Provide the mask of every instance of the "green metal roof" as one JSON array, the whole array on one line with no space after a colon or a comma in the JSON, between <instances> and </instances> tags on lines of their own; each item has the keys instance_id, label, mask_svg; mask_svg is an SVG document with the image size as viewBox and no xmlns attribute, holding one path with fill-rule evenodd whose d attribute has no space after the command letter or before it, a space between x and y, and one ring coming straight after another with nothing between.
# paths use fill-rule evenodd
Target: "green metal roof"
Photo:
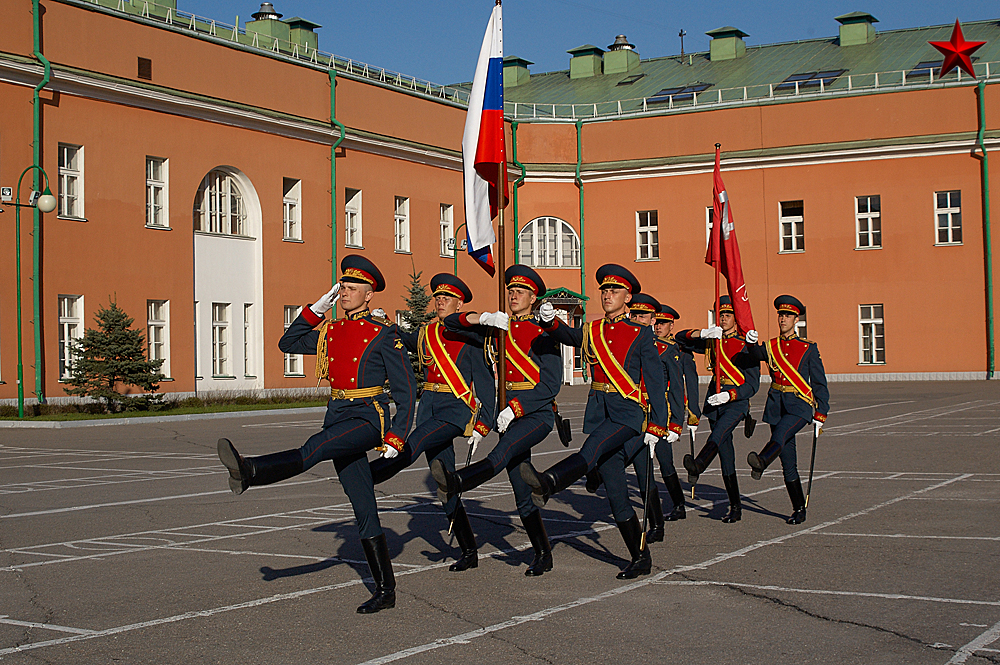
<instances>
[{"instance_id":1,"label":"green metal roof","mask_svg":"<svg viewBox=\"0 0 1000 665\"><path fill-rule=\"evenodd\" d=\"M504 90L508 114L511 104L597 104L630 100L630 104L622 104L624 111L641 110L642 98L648 98L665 89L688 86L697 83L708 83L712 86L698 96L711 95L720 88L732 90L746 86L776 86L795 73L846 70L843 75L825 86L826 91L847 90L849 76L855 78L854 87L870 83L876 73L882 73L881 85L886 85L894 75L897 82L920 61L940 61L941 55L927 41L948 41L954 25L879 32L871 44L840 47L837 36L761 46L748 46L745 56L713 63L706 52L643 60L629 72L574 79L570 79L568 70L532 74L528 82ZM990 20L962 24L966 40L988 42L972 56L980 63L994 62L990 78L1000 74L1000 21ZM637 74L645 75L629 85L617 85L622 81ZM594 46L587 45L570 51L575 52Z\"/></svg>"}]
</instances>

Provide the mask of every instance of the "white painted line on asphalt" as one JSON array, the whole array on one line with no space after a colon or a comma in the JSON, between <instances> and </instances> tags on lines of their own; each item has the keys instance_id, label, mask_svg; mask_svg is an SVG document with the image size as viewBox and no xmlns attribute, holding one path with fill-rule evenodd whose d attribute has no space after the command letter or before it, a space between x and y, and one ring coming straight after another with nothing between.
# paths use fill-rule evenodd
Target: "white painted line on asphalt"
<instances>
[{"instance_id":1,"label":"white painted line on asphalt","mask_svg":"<svg viewBox=\"0 0 1000 665\"><path fill-rule=\"evenodd\" d=\"M699 564L678 566L645 579L621 586L594 596L584 597L523 616L517 616L489 626L402 650L398 652L366 661L359 665L382 665L448 646L468 643L478 638L534 621L542 621L550 616L646 587L673 574L705 569L713 565L746 555L756 550L785 541L798 536L812 533L870 513L916 495L927 493L967 478L972 474L963 474L932 485L820 524L768 540L764 540L734 551L720 554Z\"/></svg>"},{"instance_id":2,"label":"white painted line on asphalt","mask_svg":"<svg viewBox=\"0 0 1000 665\"><path fill-rule=\"evenodd\" d=\"M961 647L949 661L947 665L955 665L966 662L976 651L980 651L1000 638L1000 622L999 622L967 644Z\"/></svg>"},{"instance_id":3,"label":"white painted line on asphalt","mask_svg":"<svg viewBox=\"0 0 1000 665\"><path fill-rule=\"evenodd\" d=\"M832 415L850 412L875 408L879 408L893 405L913 403L916 400L907 400L905 401L901 401L864 406L834 411L832 411L827 415Z\"/></svg>"},{"instance_id":4,"label":"white painted line on asphalt","mask_svg":"<svg viewBox=\"0 0 1000 665\"><path fill-rule=\"evenodd\" d=\"M919 410L896 416L868 421L864 424L875 423L882 423L858 428L856 424L839 425L826 428L830 436L844 436L862 433L881 428L898 426L953 414L993 405L1000 404L1000 402L985 402L981 400L970 401L947 407L937 407L933 409ZM856 428L843 432L837 430L849 427ZM909 418L908 420L900 420L904 418Z\"/></svg>"},{"instance_id":5,"label":"white painted line on asphalt","mask_svg":"<svg viewBox=\"0 0 1000 665\"><path fill-rule=\"evenodd\" d=\"M7 615L0 615L0 624L4 624L24 627L45 629L60 632L66 632L75 634L86 635L94 634L95 631L84 629L61 626L53 624L20 621L7 618Z\"/></svg>"},{"instance_id":6,"label":"white painted line on asphalt","mask_svg":"<svg viewBox=\"0 0 1000 665\"><path fill-rule=\"evenodd\" d=\"M661 580L655 584L677 586L718 586L744 588L757 590L820 595L866 597L893 600L911 600L968 605L1000 606L1000 601L990 601L966 599L959 599L898 594L815 589L790 588L771 585L760 585L735 582L730 582L703 580L681 580L677 581Z\"/></svg>"},{"instance_id":7,"label":"white painted line on asphalt","mask_svg":"<svg viewBox=\"0 0 1000 665\"><path fill-rule=\"evenodd\" d=\"M839 532L831 532L825 531L817 535L830 536L853 537L887 538L902 539L929 539L952 540L991 541L1000 541L1000 537L976 536L952 536L930 535L892 534L859 533Z\"/></svg>"},{"instance_id":8,"label":"white painted line on asphalt","mask_svg":"<svg viewBox=\"0 0 1000 665\"><path fill-rule=\"evenodd\" d=\"M237 551L206 548L199 548L183 546L174 546L163 548L168 550L199 553L222 554L233 556L241 556L245 555L279 558L306 559L317 563L328 562L368 565L366 560L355 560L338 557L321 557L317 556L249 551ZM407 564L393 561L393 567L416 568L422 564Z\"/></svg>"}]
</instances>

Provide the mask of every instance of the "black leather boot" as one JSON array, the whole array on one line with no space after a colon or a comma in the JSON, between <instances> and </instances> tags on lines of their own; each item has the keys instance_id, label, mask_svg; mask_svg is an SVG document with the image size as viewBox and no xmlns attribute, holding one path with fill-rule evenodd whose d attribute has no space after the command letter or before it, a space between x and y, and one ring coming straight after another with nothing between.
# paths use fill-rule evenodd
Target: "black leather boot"
<instances>
[{"instance_id":1,"label":"black leather boot","mask_svg":"<svg viewBox=\"0 0 1000 665\"><path fill-rule=\"evenodd\" d=\"M712 442L707 442L703 447L696 457L686 454L683 459L683 465L688 473L690 483L694 485L702 474L718 453L718 447Z\"/></svg>"},{"instance_id":2,"label":"black leather boot","mask_svg":"<svg viewBox=\"0 0 1000 665\"><path fill-rule=\"evenodd\" d=\"M476 541L471 525L463 504L460 501L452 519L452 528L461 549L461 557L449 567L450 571L458 572L478 567L478 557Z\"/></svg>"},{"instance_id":3,"label":"black leather boot","mask_svg":"<svg viewBox=\"0 0 1000 665\"><path fill-rule=\"evenodd\" d=\"M785 483L793 508L793 513L785 522L790 525L797 525L805 522L806 516L805 498L803 492L800 479L793 480L795 481Z\"/></svg>"},{"instance_id":4,"label":"black leather boot","mask_svg":"<svg viewBox=\"0 0 1000 665\"><path fill-rule=\"evenodd\" d=\"M540 576L545 572L551 571L553 566L553 560L551 552L551 546L539 511L535 510L528 516L521 519L532 545L534 556L528 568L525 572L525 576Z\"/></svg>"},{"instance_id":5,"label":"black leather boot","mask_svg":"<svg viewBox=\"0 0 1000 665\"><path fill-rule=\"evenodd\" d=\"M737 477L735 473L728 475L724 475L723 478L729 501L729 509L727 513L721 520L724 523L732 523L740 521L742 516L742 508Z\"/></svg>"},{"instance_id":6,"label":"black leather boot","mask_svg":"<svg viewBox=\"0 0 1000 665\"><path fill-rule=\"evenodd\" d=\"M492 463L485 459L453 472L449 472L440 459L434 459L431 463L431 473L438 486L437 494L442 503L446 503L452 497L464 491L470 490L490 480L496 475Z\"/></svg>"},{"instance_id":7,"label":"black leather boot","mask_svg":"<svg viewBox=\"0 0 1000 665\"><path fill-rule=\"evenodd\" d=\"M651 570L651 557L648 547L643 548L641 541L642 532L638 517L634 515L627 521L616 523L631 556L631 562L617 575L617 579L633 579L641 575L649 574Z\"/></svg>"},{"instance_id":8,"label":"black leather boot","mask_svg":"<svg viewBox=\"0 0 1000 665\"><path fill-rule=\"evenodd\" d=\"M254 457L242 457L228 439L220 438L217 443L217 451L221 461L230 472L229 487L233 493L239 495L251 486L271 484L297 475L303 471L303 464L300 452L295 449Z\"/></svg>"},{"instance_id":9,"label":"black leather boot","mask_svg":"<svg viewBox=\"0 0 1000 665\"><path fill-rule=\"evenodd\" d=\"M411 458L410 449L404 445L404 449L396 457L389 459L381 457L370 462L370 469L373 481L373 485L377 485L390 479L406 468L410 463Z\"/></svg>"},{"instance_id":10,"label":"black leather boot","mask_svg":"<svg viewBox=\"0 0 1000 665\"><path fill-rule=\"evenodd\" d=\"M361 540L363 548L373 579L376 584L376 590L369 600L357 608L357 613L368 614L375 613L381 610L395 607L395 583L385 535L381 534L375 537Z\"/></svg>"},{"instance_id":11,"label":"black leather boot","mask_svg":"<svg viewBox=\"0 0 1000 665\"><path fill-rule=\"evenodd\" d=\"M649 512L648 518L649 526L649 530L647 533L647 542L662 542L664 539L664 517L658 487L654 486L650 489L649 494L646 499L646 508Z\"/></svg>"},{"instance_id":12,"label":"black leather boot","mask_svg":"<svg viewBox=\"0 0 1000 665\"><path fill-rule=\"evenodd\" d=\"M532 489L532 501L539 508L543 507L552 495L566 488L585 474L588 466L586 461L579 453L573 453L543 472L537 472L529 462L522 463L520 467L522 478Z\"/></svg>"},{"instance_id":13,"label":"black leather boot","mask_svg":"<svg viewBox=\"0 0 1000 665\"><path fill-rule=\"evenodd\" d=\"M603 481L599 471L596 467L586 473L586 491L592 494L596 493Z\"/></svg>"},{"instance_id":14,"label":"black leather boot","mask_svg":"<svg viewBox=\"0 0 1000 665\"><path fill-rule=\"evenodd\" d=\"M766 469L780 453L782 447L776 442L770 440L760 453L749 452L747 460L751 468L751 477L756 480L759 480Z\"/></svg>"},{"instance_id":15,"label":"black leather boot","mask_svg":"<svg viewBox=\"0 0 1000 665\"><path fill-rule=\"evenodd\" d=\"M685 505L685 498L677 473L663 477L670 498L673 504L673 508L665 516L665 521L676 521L686 518ZM664 504L664 513L666 511Z\"/></svg>"}]
</instances>

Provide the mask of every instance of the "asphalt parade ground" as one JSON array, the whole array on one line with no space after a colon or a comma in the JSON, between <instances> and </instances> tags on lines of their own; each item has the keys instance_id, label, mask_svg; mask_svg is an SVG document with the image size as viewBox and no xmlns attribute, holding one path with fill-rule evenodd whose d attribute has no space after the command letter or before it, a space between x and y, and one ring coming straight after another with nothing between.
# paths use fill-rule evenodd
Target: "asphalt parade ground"
<instances>
[{"instance_id":1,"label":"asphalt parade ground","mask_svg":"<svg viewBox=\"0 0 1000 665\"><path fill-rule=\"evenodd\" d=\"M761 423L751 441L738 434L736 445L744 520L730 525L719 522L727 503L717 460L700 480L684 521L666 524L666 542L651 545L654 573L628 582L614 578L628 556L602 490L591 496L580 483L550 500L543 513L554 548L555 569L536 579L522 575L531 554L505 474L463 497L480 545L480 567L458 574L446 569L457 554L424 460L376 489L398 584L396 608L368 616L354 613L372 588L351 509L329 462L282 483L231 496L215 450L217 437L228 436L245 455L296 447L320 427L321 413L236 414L231 418L107 426L0 430L0 661L14 663L638 663L1000 663L1000 383L996 382L831 383L831 415L818 444L814 484L804 525L785 524L791 509L777 461L759 482L751 480L745 456L767 442L767 427ZM572 386L559 395L560 409L574 424L573 450L578 447L586 389ZM567 453L554 434L535 450L536 467L546 468ZM812 434L798 438L799 464L805 486ZM677 467L689 446L686 438L673 447ZM766 385L752 402L758 417L765 399ZM496 437L491 434L476 456L485 456ZM697 446L708 436L704 420Z\"/></svg>"}]
</instances>

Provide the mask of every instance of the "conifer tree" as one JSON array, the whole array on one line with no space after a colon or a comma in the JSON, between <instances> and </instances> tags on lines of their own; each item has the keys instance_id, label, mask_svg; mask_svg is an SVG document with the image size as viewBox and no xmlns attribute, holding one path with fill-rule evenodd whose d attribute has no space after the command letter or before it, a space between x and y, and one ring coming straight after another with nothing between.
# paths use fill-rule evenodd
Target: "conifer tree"
<instances>
[{"instance_id":1,"label":"conifer tree","mask_svg":"<svg viewBox=\"0 0 1000 665\"><path fill-rule=\"evenodd\" d=\"M414 266L410 276L410 283L408 287L408 295L404 298L407 308L402 314L402 328L407 331L416 331L423 324L434 318L434 314L429 311L431 300L426 288L421 282L422 271L417 273ZM411 364L419 382L423 380L416 354L410 353Z\"/></svg>"},{"instance_id":2,"label":"conifer tree","mask_svg":"<svg viewBox=\"0 0 1000 665\"><path fill-rule=\"evenodd\" d=\"M131 329L134 321L112 299L108 308L101 307L95 315L98 329L87 328L82 338L71 342L71 351L73 355L72 374L67 383L73 387L66 390L69 395L88 396L102 401L107 412L114 413L123 409L130 410L146 407L162 398L158 395L127 396L118 391L132 385L148 392L154 392L159 388L158 383L163 377L159 372L163 360L147 361L144 334L140 331Z\"/></svg>"}]
</instances>

